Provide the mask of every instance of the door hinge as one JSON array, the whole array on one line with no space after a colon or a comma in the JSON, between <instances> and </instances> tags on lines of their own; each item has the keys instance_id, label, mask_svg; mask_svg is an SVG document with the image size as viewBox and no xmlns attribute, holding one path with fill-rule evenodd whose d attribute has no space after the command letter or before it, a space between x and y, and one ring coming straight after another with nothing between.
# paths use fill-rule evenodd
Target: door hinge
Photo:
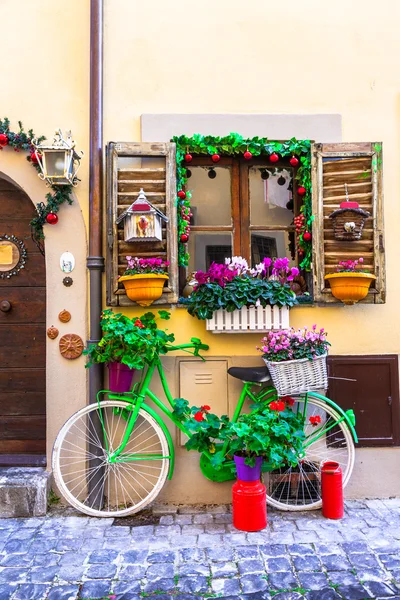
<instances>
[{"instance_id":1,"label":"door hinge","mask_svg":"<svg viewBox=\"0 0 400 600\"><path fill-rule=\"evenodd\" d=\"M392 406L392 397L390 396L388 396L388 405L391 406Z\"/></svg>"},{"instance_id":2,"label":"door hinge","mask_svg":"<svg viewBox=\"0 0 400 600\"><path fill-rule=\"evenodd\" d=\"M379 250L382 254L384 252L384 248L383 233L379 234Z\"/></svg>"}]
</instances>

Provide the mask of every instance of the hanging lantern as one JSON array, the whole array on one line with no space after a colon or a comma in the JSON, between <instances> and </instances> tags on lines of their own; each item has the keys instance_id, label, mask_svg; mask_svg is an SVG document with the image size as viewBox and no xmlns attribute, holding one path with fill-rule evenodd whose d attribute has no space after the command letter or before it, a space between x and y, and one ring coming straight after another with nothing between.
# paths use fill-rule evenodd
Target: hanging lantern
<instances>
[{"instance_id":1,"label":"hanging lantern","mask_svg":"<svg viewBox=\"0 0 400 600\"><path fill-rule=\"evenodd\" d=\"M148 201L142 188L141 189L138 197L133 204L119 216L116 222L118 224L124 221L124 240L127 242L150 241L162 241L162 222L168 223L168 219L160 210L155 207Z\"/></svg>"},{"instance_id":2,"label":"hanging lantern","mask_svg":"<svg viewBox=\"0 0 400 600\"><path fill-rule=\"evenodd\" d=\"M67 131L65 139L60 128L55 133L54 139L52 145L45 141L38 143L34 140L31 141L34 148L33 156L35 156L41 172L39 176L42 180L46 180L50 185L77 185L78 181L76 176L79 169L83 151L79 155L75 150L75 143L72 139L71 132Z\"/></svg>"}]
</instances>

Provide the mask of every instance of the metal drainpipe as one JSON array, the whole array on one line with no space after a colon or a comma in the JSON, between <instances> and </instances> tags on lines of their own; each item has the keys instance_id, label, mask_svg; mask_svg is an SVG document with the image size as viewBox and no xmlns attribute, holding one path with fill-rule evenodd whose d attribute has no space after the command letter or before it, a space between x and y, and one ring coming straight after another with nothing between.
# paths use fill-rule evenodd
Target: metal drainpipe
<instances>
[{"instance_id":1,"label":"metal drainpipe","mask_svg":"<svg viewBox=\"0 0 400 600\"><path fill-rule=\"evenodd\" d=\"M91 0L90 5L90 143L89 186L89 255L87 259L87 266L90 276L89 292L90 296L89 338L88 343L97 343L101 338L100 318L102 307L102 273L104 269L104 258L102 254L102 230L103 216L102 212L103 196L103 0ZM89 370L89 403L95 403L98 391L103 389L103 369L101 364L95 364ZM93 424L96 429L100 429L100 422ZM101 504L102 499L97 490L96 495ZM93 481L91 488L95 487L97 481ZM96 502L92 498L90 502Z\"/></svg>"}]
</instances>

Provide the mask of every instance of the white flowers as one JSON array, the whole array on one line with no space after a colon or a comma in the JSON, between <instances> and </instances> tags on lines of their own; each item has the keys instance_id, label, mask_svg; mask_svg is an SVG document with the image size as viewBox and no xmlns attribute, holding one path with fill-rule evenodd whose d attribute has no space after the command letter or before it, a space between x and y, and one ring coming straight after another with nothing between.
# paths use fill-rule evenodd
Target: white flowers
<instances>
[{"instance_id":1,"label":"white flowers","mask_svg":"<svg viewBox=\"0 0 400 600\"><path fill-rule=\"evenodd\" d=\"M240 256L233 256L235 257L225 259L225 263L228 268L233 271L236 270L238 275L244 274L248 272L249 271L249 267L248 263L245 259Z\"/></svg>"}]
</instances>

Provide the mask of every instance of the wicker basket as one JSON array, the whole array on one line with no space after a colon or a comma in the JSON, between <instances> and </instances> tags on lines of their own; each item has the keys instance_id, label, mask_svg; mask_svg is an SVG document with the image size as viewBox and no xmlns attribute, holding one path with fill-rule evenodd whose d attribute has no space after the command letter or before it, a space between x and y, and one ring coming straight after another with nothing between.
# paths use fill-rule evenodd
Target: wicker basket
<instances>
[{"instance_id":1,"label":"wicker basket","mask_svg":"<svg viewBox=\"0 0 400 600\"><path fill-rule=\"evenodd\" d=\"M271 362L265 359L264 360L269 370L274 385L277 390L279 396L282 396L315 390L326 390L328 386L326 360L327 354L324 354L311 361L306 358L302 359L279 362Z\"/></svg>"},{"instance_id":2,"label":"wicker basket","mask_svg":"<svg viewBox=\"0 0 400 600\"><path fill-rule=\"evenodd\" d=\"M329 215L329 217L333 221L334 235L335 239L343 241L355 241L361 239L362 232L366 219L370 217L370 213L360 208L339 208Z\"/></svg>"}]
</instances>

